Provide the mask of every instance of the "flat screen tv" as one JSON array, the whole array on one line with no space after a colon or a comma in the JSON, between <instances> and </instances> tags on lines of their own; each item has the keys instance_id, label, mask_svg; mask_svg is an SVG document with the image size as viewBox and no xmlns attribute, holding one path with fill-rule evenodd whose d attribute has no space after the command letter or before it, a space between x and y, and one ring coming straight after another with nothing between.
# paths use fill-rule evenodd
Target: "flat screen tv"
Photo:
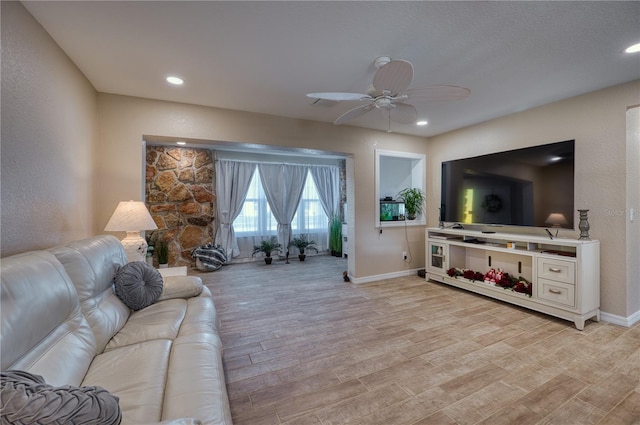
<instances>
[{"instance_id":1,"label":"flat screen tv","mask_svg":"<svg viewBox=\"0 0 640 425\"><path fill-rule=\"evenodd\" d=\"M574 229L574 160L575 140L560 142L479 156L442 162L441 212L441 221L448 223L523 226Z\"/></svg>"}]
</instances>

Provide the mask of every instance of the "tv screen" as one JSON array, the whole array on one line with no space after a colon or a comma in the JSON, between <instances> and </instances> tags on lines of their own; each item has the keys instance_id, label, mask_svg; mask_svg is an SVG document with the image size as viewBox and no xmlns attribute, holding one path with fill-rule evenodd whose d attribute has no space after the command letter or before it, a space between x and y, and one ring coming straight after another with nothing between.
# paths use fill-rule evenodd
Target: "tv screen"
<instances>
[{"instance_id":1,"label":"tv screen","mask_svg":"<svg viewBox=\"0 0 640 425\"><path fill-rule=\"evenodd\" d=\"M465 224L482 224L524 226L574 229L574 140L561 142L449 161L442 163L441 212L441 221Z\"/></svg>"}]
</instances>

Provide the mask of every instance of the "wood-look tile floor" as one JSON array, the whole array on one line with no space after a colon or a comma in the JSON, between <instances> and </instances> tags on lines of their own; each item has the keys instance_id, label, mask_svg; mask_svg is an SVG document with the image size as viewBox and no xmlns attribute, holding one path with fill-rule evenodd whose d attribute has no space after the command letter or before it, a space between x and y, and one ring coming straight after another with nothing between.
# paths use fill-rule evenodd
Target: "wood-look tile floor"
<instances>
[{"instance_id":1,"label":"wood-look tile floor","mask_svg":"<svg viewBox=\"0 0 640 425\"><path fill-rule=\"evenodd\" d=\"M296 257L288 264L276 260L270 267L261 262L226 266L217 272L199 274L214 294L221 325L227 386L235 425L300 424L408 425L447 424L577 424L640 424L640 325L628 328L590 320L581 332L570 323L412 276L359 285L342 281L346 260L328 256L314 256L301 263Z\"/></svg>"}]
</instances>

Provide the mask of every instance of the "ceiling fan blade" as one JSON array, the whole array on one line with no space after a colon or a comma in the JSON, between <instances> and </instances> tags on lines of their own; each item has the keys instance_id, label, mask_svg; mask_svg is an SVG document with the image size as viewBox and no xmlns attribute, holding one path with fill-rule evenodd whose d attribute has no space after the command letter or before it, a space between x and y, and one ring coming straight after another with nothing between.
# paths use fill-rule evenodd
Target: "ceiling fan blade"
<instances>
[{"instance_id":1,"label":"ceiling fan blade","mask_svg":"<svg viewBox=\"0 0 640 425\"><path fill-rule=\"evenodd\" d=\"M403 92L402 95L406 95L410 99L416 99L428 101L448 101L464 99L470 95L471 90L467 88L457 86L445 85L431 85L433 86L428 86L410 89Z\"/></svg>"},{"instance_id":2,"label":"ceiling fan blade","mask_svg":"<svg viewBox=\"0 0 640 425\"><path fill-rule=\"evenodd\" d=\"M367 100L372 98L366 94L343 92L320 92L318 93L310 93L305 96L310 98L326 100L335 101L352 101Z\"/></svg>"},{"instance_id":3,"label":"ceiling fan blade","mask_svg":"<svg viewBox=\"0 0 640 425\"><path fill-rule=\"evenodd\" d=\"M412 124L416 122L417 118L417 112L414 106L412 105L400 102L396 102L393 107L389 109L390 113L390 119L397 122L404 124Z\"/></svg>"},{"instance_id":4,"label":"ceiling fan blade","mask_svg":"<svg viewBox=\"0 0 640 425\"><path fill-rule=\"evenodd\" d=\"M375 74L373 82L373 87L381 94L384 92L389 92L389 94L394 95L407 89L413 78L413 67L410 62L402 60L392 60L380 68Z\"/></svg>"},{"instance_id":5,"label":"ceiling fan blade","mask_svg":"<svg viewBox=\"0 0 640 425\"><path fill-rule=\"evenodd\" d=\"M374 108L374 104L367 104L352 109L346 112L336 119L334 122L335 125L339 125L363 115L370 111Z\"/></svg>"}]
</instances>

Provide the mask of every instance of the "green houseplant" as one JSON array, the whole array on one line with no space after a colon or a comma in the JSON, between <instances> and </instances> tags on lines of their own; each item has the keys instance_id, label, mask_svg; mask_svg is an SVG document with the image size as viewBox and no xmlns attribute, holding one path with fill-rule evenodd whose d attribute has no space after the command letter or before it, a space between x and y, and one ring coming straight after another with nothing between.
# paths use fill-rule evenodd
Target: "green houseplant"
<instances>
[{"instance_id":1,"label":"green houseplant","mask_svg":"<svg viewBox=\"0 0 640 425\"><path fill-rule=\"evenodd\" d=\"M254 246L253 255L254 255L260 252L264 253L265 258L264 259L266 264L271 264L273 259L272 260L271 253L274 252L281 252L282 245L278 243L276 236L272 236L266 240L262 240L260 244Z\"/></svg>"},{"instance_id":2,"label":"green houseplant","mask_svg":"<svg viewBox=\"0 0 640 425\"><path fill-rule=\"evenodd\" d=\"M314 250L317 254L318 250L315 246L316 242L314 241L309 241L306 234L302 234L298 237L293 238L289 244L289 247L294 246L299 250L299 257L300 261L304 261L306 257L305 250Z\"/></svg>"},{"instance_id":3,"label":"green houseplant","mask_svg":"<svg viewBox=\"0 0 640 425\"><path fill-rule=\"evenodd\" d=\"M420 189L416 188L405 188L399 192L398 196L400 200L404 201L406 214L408 220L415 220L418 215L422 213L423 207L425 203L426 198L424 193Z\"/></svg>"},{"instance_id":4,"label":"green houseplant","mask_svg":"<svg viewBox=\"0 0 640 425\"><path fill-rule=\"evenodd\" d=\"M329 222L329 248L332 256L342 257L342 221L338 212L331 215Z\"/></svg>"},{"instance_id":5,"label":"green houseplant","mask_svg":"<svg viewBox=\"0 0 640 425\"><path fill-rule=\"evenodd\" d=\"M157 255L159 266L161 268L166 268L169 260L169 242L159 239L154 242L154 250Z\"/></svg>"}]
</instances>

